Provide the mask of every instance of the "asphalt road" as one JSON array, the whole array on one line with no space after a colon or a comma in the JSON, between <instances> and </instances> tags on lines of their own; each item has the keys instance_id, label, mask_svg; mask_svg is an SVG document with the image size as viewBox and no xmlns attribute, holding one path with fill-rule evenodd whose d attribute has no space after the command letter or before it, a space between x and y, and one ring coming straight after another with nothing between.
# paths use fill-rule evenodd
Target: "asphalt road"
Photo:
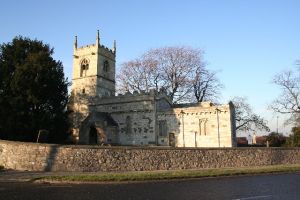
<instances>
[{"instance_id":1,"label":"asphalt road","mask_svg":"<svg viewBox=\"0 0 300 200\"><path fill-rule=\"evenodd\" d=\"M23 182L0 182L0 199L7 200L15 199L30 200L40 199L43 200L53 199L78 200L100 199L123 200L129 199L133 200L138 199L144 200L151 199L159 200L161 199L184 200L216 199L229 200L253 200L257 199L262 200L278 199L287 200L300 200L300 173L291 173L289 174L263 175L215 178L187 180L134 183L93 184L43 184Z\"/></svg>"}]
</instances>

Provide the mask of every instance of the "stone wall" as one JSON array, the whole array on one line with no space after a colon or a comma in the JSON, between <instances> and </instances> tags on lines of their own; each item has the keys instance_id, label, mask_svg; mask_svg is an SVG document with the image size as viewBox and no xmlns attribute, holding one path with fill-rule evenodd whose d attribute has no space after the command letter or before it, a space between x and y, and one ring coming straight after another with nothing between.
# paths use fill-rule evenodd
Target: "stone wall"
<instances>
[{"instance_id":1,"label":"stone wall","mask_svg":"<svg viewBox=\"0 0 300 200\"><path fill-rule=\"evenodd\" d=\"M0 140L0 164L7 168L20 170L39 171L132 171L155 170L192 169L230 167L259 166L282 164L300 164L300 148L178 148L156 147L110 147L57 145L13 142Z\"/></svg>"},{"instance_id":2,"label":"stone wall","mask_svg":"<svg viewBox=\"0 0 300 200\"><path fill-rule=\"evenodd\" d=\"M197 104L187 104L187 106L180 107L174 108L168 111L158 112L158 121L166 120L168 133L175 133L175 146L180 147L235 147L236 143L235 139L236 137L235 130L233 127L233 123L235 122L233 114L232 115L233 106L231 103L217 106L209 102L204 102ZM159 144L164 145L168 145L168 137L159 137ZM163 143L162 140L165 142L167 143Z\"/></svg>"},{"instance_id":3,"label":"stone wall","mask_svg":"<svg viewBox=\"0 0 300 200\"><path fill-rule=\"evenodd\" d=\"M156 144L155 131L155 93L151 94L133 94L121 95L116 97L108 98L104 98L98 101L97 105L91 105L90 108L91 111L109 113L114 120L118 125L118 135L119 141L116 143L123 145L143 145Z\"/></svg>"}]
</instances>

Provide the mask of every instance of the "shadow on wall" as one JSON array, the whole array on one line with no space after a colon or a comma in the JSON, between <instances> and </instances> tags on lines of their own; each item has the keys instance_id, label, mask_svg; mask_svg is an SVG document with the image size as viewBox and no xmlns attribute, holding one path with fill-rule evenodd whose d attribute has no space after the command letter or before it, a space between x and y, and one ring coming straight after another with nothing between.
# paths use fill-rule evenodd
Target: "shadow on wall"
<instances>
[{"instance_id":1,"label":"shadow on wall","mask_svg":"<svg viewBox=\"0 0 300 200\"><path fill-rule=\"evenodd\" d=\"M46 163L46 167L45 165L44 171L49 172L49 171L53 171L53 167L55 163L57 156L58 152L58 148L59 149L61 145L52 145L48 148L50 148L49 153L45 161Z\"/></svg>"},{"instance_id":2,"label":"shadow on wall","mask_svg":"<svg viewBox=\"0 0 300 200\"><path fill-rule=\"evenodd\" d=\"M118 130L118 125L112 118L110 114L102 112L97 112L89 107L99 100L97 96L93 95L97 88L94 86L89 86L88 88L76 91L76 93L72 92L68 109L69 109L71 113L69 118L72 123L73 131L73 139L74 143L83 144L100 145L113 144L117 144L118 142L117 134Z\"/></svg>"},{"instance_id":3,"label":"shadow on wall","mask_svg":"<svg viewBox=\"0 0 300 200\"><path fill-rule=\"evenodd\" d=\"M114 121L110 115L110 114L102 112L91 112L86 118L86 119L82 121L79 134L79 143L82 144L100 145L109 144L117 144L118 142L117 132L118 128L118 124Z\"/></svg>"},{"instance_id":4,"label":"shadow on wall","mask_svg":"<svg viewBox=\"0 0 300 200\"><path fill-rule=\"evenodd\" d=\"M281 164L285 164L285 157L283 151L277 151L273 149L272 148L270 152L271 156L270 155L269 159L271 165Z\"/></svg>"},{"instance_id":5,"label":"shadow on wall","mask_svg":"<svg viewBox=\"0 0 300 200\"><path fill-rule=\"evenodd\" d=\"M122 98L121 112L116 110L106 112L106 109L102 112L97 111L95 104L93 104L93 97L87 95L86 91L77 92L70 103L72 105L73 114L70 119L73 121L73 126L76 130L77 142L81 144L95 144L126 145L146 145L179 146L178 143L182 143L179 134L185 131L183 115L175 113L172 107L172 104L164 91L157 92L157 91L152 90L148 93L142 92L140 93L136 92L123 95L115 98ZM194 132L191 137L195 137ZM180 146L185 146L181 144Z\"/></svg>"},{"instance_id":6,"label":"shadow on wall","mask_svg":"<svg viewBox=\"0 0 300 200\"><path fill-rule=\"evenodd\" d=\"M89 102L93 101L93 98L86 94L87 92L85 88L83 88L82 91L77 90L71 92L70 100L68 106L69 116L69 120L71 123L70 132L72 133L71 135L73 143L78 143L79 141L79 129L81 125L81 122L87 117L89 112L89 108L87 106L83 106L83 105L87 105Z\"/></svg>"},{"instance_id":7,"label":"shadow on wall","mask_svg":"<svg viewBox=\"0 0 300 200\"><path fill-rule=\"evenodd\" d=\"M180 133L184 126L178 117L173 108L171 102L167 101L167 100L163 98L157 101L156 109L157 111L156 117L157 121L156 127L157 126L156 130L157 144L158 145L175 147L180 145Z\"/></svg>"}]
</instances>

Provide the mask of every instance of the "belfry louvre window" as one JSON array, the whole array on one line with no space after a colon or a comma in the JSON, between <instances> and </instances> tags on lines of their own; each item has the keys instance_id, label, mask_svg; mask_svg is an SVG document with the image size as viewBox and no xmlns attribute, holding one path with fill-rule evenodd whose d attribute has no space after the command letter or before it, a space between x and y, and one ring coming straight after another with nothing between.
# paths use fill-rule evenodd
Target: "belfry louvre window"
<instances>
[{"instance_id":1,"label":"belfry louvre window","mask_svg":"<svg viewBox=\"0 0 300 200\"><path fill-rule=\"evenodd\" d=\"M167 124L166 120L160 120L159 123L159 136L161 136L166 137L167 135Z\"/></svg>"},{"instance_id":2,"label":"belfry louvre window","mask_svg":"<svg viewBox=\"0 0 300 200\"><path fill-rule=\"evenodd\" d=\"M80 73L80 77L82 77L86 76L86 73L89 67L89 63L87 59L83 59L81 63Z\"/></svg>"},{"instance_id":3,"label":"belfry louvre window","mask_svg":"<svg viewBox=\"0 0 300 200\"><path fill-rule=\"evenodd\" d=\"M108 72L109 70L109 63L106 59L103 64L103 68L104 72Z\"/></svg>"}]
</instances>

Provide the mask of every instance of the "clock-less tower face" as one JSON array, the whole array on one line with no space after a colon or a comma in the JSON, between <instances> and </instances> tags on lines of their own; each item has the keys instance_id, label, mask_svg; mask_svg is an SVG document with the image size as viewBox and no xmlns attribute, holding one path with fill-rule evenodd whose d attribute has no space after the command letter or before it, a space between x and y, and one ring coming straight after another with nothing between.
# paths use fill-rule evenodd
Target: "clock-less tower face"
<instances>
[{"instance_id":1,"label":"clock-less tower face","mask_svg":"<svg viewBox=\"0 0 300 200\"><path fill-rule=\"evenodd\" d=\"M80 94L91 97L101 97L114 96L115 92L115 51L109 49L96 43L95 45L90 45L74 49L73 68L72 88L73 94L81 95Z\"/></svg>"},{"instance_id":2,"label":"clock-less tower face","mask_svg":"<svg viewBox=\"0 0 300 200\"><path fill-rule=\"evenodd\" d=\"M99 50L97 68L97 93L98 97L113 96L115 95L115 54L114 54L106 49L100 48Z\"/></svg>"}]
</instances>

